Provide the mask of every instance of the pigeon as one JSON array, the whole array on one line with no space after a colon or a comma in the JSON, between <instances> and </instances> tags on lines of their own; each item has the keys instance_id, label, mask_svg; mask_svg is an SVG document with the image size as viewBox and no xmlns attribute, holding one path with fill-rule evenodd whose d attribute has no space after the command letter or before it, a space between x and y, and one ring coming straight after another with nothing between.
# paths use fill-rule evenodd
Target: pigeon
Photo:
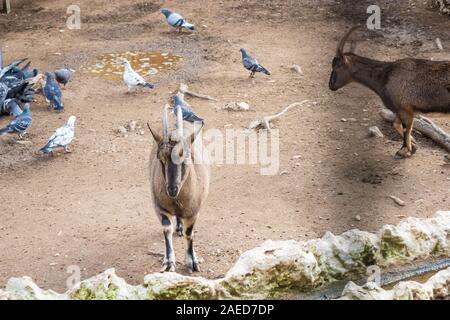
<instances>
[{"instance_id":1,"label":"pigeon","mask_svg":"<svg viewBox=\"0 0 450 320\"><path fill-rule=\"evenodd\" d=\"M271 73L265 68L260 64L257 61L257 60L248 54L245 49L241 48L240 50L242 54L242 59L244 67L248 70L251 71L250 77L253 78L256 72L261 72L267 74L265 75L270 75Z\"/></svg>"},{"instance_id":2,"label":"pigeon","mask_svg":"<svg viewBox=\"0 0 450 320\"><path fill-rule=\"evenodd\" d=\"M48 154L52 152L57 148L64 148L65 152L70 152L68 148L69 145L72 141L74 137L74 128L76 117L74 116L70 116L66 125L56 130L56 131L51 137L48 141L46 145L39 150L44 154Z\"/></svg>"},{"instance_id":3,"label":"pigeon","mask_svg":"<svg viewBox=\"0 0 450 320\"><path fill-rule=\"evenodd\" d=\"M66 69L59 69L54 72L55 74L55 78L57 82L64 85L64 88L70 79L71 78L72 70Z\"/></svg>"},{"instance_id":4,"label":"pigeon","mask_svg":"<svg viewBox=\"0 0 450 320\"><path fill-rule=\"evenodd\" d=\"M22 111L19 106L16 99L9 99L5 101L3 105L3 113L17 117L22 113Z\"/></svg>"},{"instance_id":5,"label":"pigeon","mask_svg":"<svg viewBox=\"0 0 450 320\"><path fill-rule=\"evenodd\" d=\"M25 59L27 58L16 61L0 70L0 80L2 80L2 79L5 75L6 74L13 68L19 65L28 59Z\"/></svg>"},{"instance_id":6,"label":"pigeon","mask_svg":"<svg viewBox=\"0 0 450 320\"><path fill-rule=\"evenodd\" d=\"M174 100L173 112L177 115L177 108L181 108L183 119L184 120L192 123L197 122L202 122L203 124L203 119L198 117L192 110L183 100L179 95L175 95Z\"/></svg>"},{"instance_id":7,"label":"pigeon","mask_svg":"<svg viewBox=\"0 0 450 320\"><path fill-rule=\"evenodd\" d=\"M62 102L62 93L60 88L58 84L54 79L52 73L48 72L45 73L46 77L46 83L43 90L43 93L47 101L54 110L58 111L62 111L64 108L64 106Z\"/></svg>"},{"instance_id":8,"label":"pigeon","mask_svg":"<svg viewBox=\"0 0 450 320\"><path fill-rule=\"evenodd\" d=\"M32 122L32 115L30 111L29 104L26 104L22 113L19 115L5 127L1 129L0 130L0 136L10 133L9 134L15 133L20 135L18 136L21 137L26 133L26 131L30 126Z\"/></svg>"},{"instance_id":9,"label":"pigeon","mask_svg":"<svg viewBox=\"0 0 450 320\"><path fill-rule=\"evenodd\" d=\"M38 74L38 70L36 69L29 70L29 67L31 63L31 61L29 61L21 70L22 73L24 77L24 79L28 79L36 77Z\"/></svg>"},{"instance_id":10,"label":"pigeon","mask_svg":"<svg viewBox=\"0 0 450 320\"><path fill-rule=\"evenodd\" d=\"M125 83L128 87L128 92L131 92L130 91L133 87L140 86L152 89L154 86L146 81L142 76L137 73L132 69L131 65L128 60L123 60L122 65L123 63L124 67L123 79Z\"/></svg>"},{"instance_id":11,"label":"pigeon","mask_svg":"<svg viewBox=\"0 0 450 320\"><path fill-rule=\"evenodd\" d=\"M3 106L4 103L7 98L8 93L9 89L5 84L0 82L0 107Z\"/></svg>"},{"instance_id":12,"label":"pigeon","mask_svg":"<svg viewBox=\"0 0 450 320\"><path fill-rule=\"evenodd\" d=\"M194 25L186 21L182 16L177 13L171 12L170 10L166 9L162 9L161 11L164 15L166 18L167 23L171 26L178 29L178 31L181 31L184 27L184 29L193 30L195 29Z\"/></svg>"},{"instance_id":13,"label":"pigeon","mask_svg":"<svg viewBox=\"0 0 450 320\"><path fill-rule=\"evenodd\" d=\"M3 83L8 86L8 92L6 98L9 99L17 99L23 102L29 103L32 99L34 94L34 90L29 85L26 81L17 80L13 82Z\"/></svg>"}]
</instances>

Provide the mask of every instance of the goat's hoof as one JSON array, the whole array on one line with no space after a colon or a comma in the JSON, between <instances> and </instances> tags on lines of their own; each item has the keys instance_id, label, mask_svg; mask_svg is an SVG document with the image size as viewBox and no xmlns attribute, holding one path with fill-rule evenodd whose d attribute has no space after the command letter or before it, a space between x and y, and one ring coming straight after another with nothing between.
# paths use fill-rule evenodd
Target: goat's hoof
<instances>
[{"instance_id":1,"label":"goat's hoof","mask_svg":"<svg viewBox=\"0 0 450 320\"><path fill-rule=\"evenodd\" d=\"M417 152L418 148L416 144L413 144L412 147L411 154L413 155Z\"/></svg>"},{"instance_id":2,"label":"goat's hoof","mask_svg":"<svg viewBox=\"0 0 450 320\"><path fill-rule=\"evenodd\" d=\"M396 158L402 159L409 158L413 155L412 154L406 147L401 149L396 153Z\"/></svg>"},{"instance_id":3,"label":"goat's hoof","mask_svg":"<svg viewBox=\"0 0 450 320\"><path fill-rule=\"evenodd\" d=\"M194 272L200 272L199 262L198 262L197 258L193 258L189 256L187 256L187 260L186 262L188 271L191 275Z\"/></svg>"},{"instance_id":4,"label":"goat's hoof","mask_svg":"<svg viewBox=\"0 0 450 320\"><path fill-rule=\"evenodd\" d=\"M175 272L176 266L175 267L175 262L164 262L160 272Z\"/></svg>"},{"instance_id":5,"label":"goat's hoof","mask_svg":"<svg viewBox=\"0 0 450 320\"><path fill-rule=\"evenodd\" d=\"M187 268L190 275L191 274L194 272L200 272L200 269L198 261L193 261L192 264L188 264Z\"/></svg>"}]
</instances>

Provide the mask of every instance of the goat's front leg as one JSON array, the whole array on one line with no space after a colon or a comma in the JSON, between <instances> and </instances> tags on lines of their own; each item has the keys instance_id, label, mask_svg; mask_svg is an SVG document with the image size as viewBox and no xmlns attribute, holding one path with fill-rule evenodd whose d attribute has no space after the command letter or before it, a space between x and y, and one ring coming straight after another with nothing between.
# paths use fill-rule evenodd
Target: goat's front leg
<instances>
[{"instance_id":1,"label":"goat's front leg","mask_svg":"<svg viewBox=\"0 0 450 320\"><path fill-rule=\"evenodd\" d=\"M163 266L160 272L174 272L176 267L176 263L175 254L173 248L173 237L172 239L173 232L173 228L172 223L170 218L164 214L161 214L161 222L163 226L164 230L165 244L165 257L163 262Z\"/></svg>"},{"instance_id":2,"label":"goat's front leg","mask_svg":"<svg viewBox=\"0 0 450 320\"><path fill-rule=\"evenodd\" d=\"M183 219L183 230L187 245L186 258L186 262L187 268L189 273L198 272L200 271L199 264L194 248L193 243L193 239L194 233L193 231L195 222L195 218L193 219Z\"/></svg>"}]
</instances>

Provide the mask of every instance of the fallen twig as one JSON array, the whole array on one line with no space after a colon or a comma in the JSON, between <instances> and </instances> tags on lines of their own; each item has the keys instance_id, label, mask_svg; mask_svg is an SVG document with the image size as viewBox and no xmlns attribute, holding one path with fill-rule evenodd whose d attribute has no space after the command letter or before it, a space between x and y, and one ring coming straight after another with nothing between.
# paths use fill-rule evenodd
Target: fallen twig
<instances>
[{"instance_id":1,"label":"fallen twig","mask_svg":"<svg viewBox=\"0 0 450 320\"><path fill-rule=\"evenodd\" d=\"M215 101L217 102L218 100L208 95L201 94L199 93L193 92L189 90L187 85L182 83L181 83L179 88L179 92L183 94L185 94L202 99L207 100Z\"/></svg>"},{"instance_id":2,"label":"fallen twig","mask_svg":"<svg viewBox=\"0 0 450 320\"><path fill-rule=\"evenodd\" d=\"M295 107L303 106L306 103L310 102L310 100L305 100L301 102L297 102L290 105L283 110L279 113L275 115L270 116L266 116L262 119L259 119L254 121L250 123L249 128L250 129L258 129L262 128L263 129L267 129L271 133L270 122L280 117L286 113L286 112Z\"/></svg>"},{"instance_id":3,"label":"fallen twig","mask_svg":"<svg viewBox=\"0 0 450 320\"><path fill-rule=\"evenodd\" d=\"M419 116L415 118L413 129L421 133L425 136L429 138L449 152L450 152L450 135L448 134L429 119L423 116ZM389 110L383 109L380 113L381 117L388 122L393 123L396 118L395 114Z\"/></svg>"}]
</instances>

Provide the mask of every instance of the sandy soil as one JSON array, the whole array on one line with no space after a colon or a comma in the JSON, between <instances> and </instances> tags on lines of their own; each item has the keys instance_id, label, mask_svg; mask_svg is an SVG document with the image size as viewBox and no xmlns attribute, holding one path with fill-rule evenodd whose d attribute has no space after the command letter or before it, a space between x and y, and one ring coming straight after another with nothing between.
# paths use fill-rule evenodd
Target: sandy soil
<instances>
[{"instance_id":1,"label":"sandy soil","mask_svg":"<svg viewBox=\"0 0 450 320\"><path fill-rule=\"evenodd\" d=\"M162 230L153 212L149 196L148 161L152 140L149 134L131 133L125 138L114 131L131 120L148 121L159 127L162 107L181 81L188 83L191 89L217 97L219 102L189 99L197 114L207 119L207 128L245 127L258 116L274 113L293 102L310 99L318 105L293 110L276 124L280 131L281 170L288 174L261 177L258 166L214 166L211 193L197 225L196 244L198 255L203 259L201 276L220 277L236 260L241 252L256 246L267 239L308 239L321 236L327 231L339 233L352 228L375 230L385 223L396 223L405 216L429 217L437 210L449 208L450 172L443 164L444 151L416 134L421 149L411 160L396 160L393 156L400 147L400 137L379 118L380 102L374 94L358 85L351 85L336 93L327 90L330 65L338 40L347 28L366 19L367 1L318 1L166 1L78 1L82 11L82 29L75 31L65 30L65 10L72 1L45 0L15 9L13 15L0 15L0 35L6 61L27 56L40 71L65 66L77 69L101 53L137 49L166 51L182 55L184 59L177 69L151 78L157 87L154 91L125 95L126 88L121 82L107 81L79 71L64 92L66 112L58 115L49 110L40 95L32 105L34 121L27 138L31 145L16 145L14 137L1 137L0 142L1 205L0 222L0 288L12 276L30 275L41 286L64 291L68 265L80 265L83 279L113 266L130 283L140 283L145 274L159 271L164 250ZM357 33L358 53L381 59L393 59L410 56L450 60L450 19L430 10L420 1L378 1L383 9L383 32ZM71 113L78 117L73 153L52 158L39 156L35 153L57 127L61 126ZM199 27L193 35L170 32L159 10L163 5L181 12ZM259 74L254 85L241 65L239 47L245 47L274 73L270 78ZM252 107L250 112L229 112L221 109L226 102L245 101ZM179 272L184 273L184 241L178 237L175 241ZM367 139L368 126L378 125L385 135L383 139ZM442 127L449 129L449 117L433 116ZM396 195L408 203L405 207L397 206L388 195ZM305 75L295 74L288 68L294 63L302 66ZM439 36L447 51L439 52L433 42ZM0 126L10 120L3 118ZM356 120L343 122L342 118Z\"/></svg>"}]
</instances>

